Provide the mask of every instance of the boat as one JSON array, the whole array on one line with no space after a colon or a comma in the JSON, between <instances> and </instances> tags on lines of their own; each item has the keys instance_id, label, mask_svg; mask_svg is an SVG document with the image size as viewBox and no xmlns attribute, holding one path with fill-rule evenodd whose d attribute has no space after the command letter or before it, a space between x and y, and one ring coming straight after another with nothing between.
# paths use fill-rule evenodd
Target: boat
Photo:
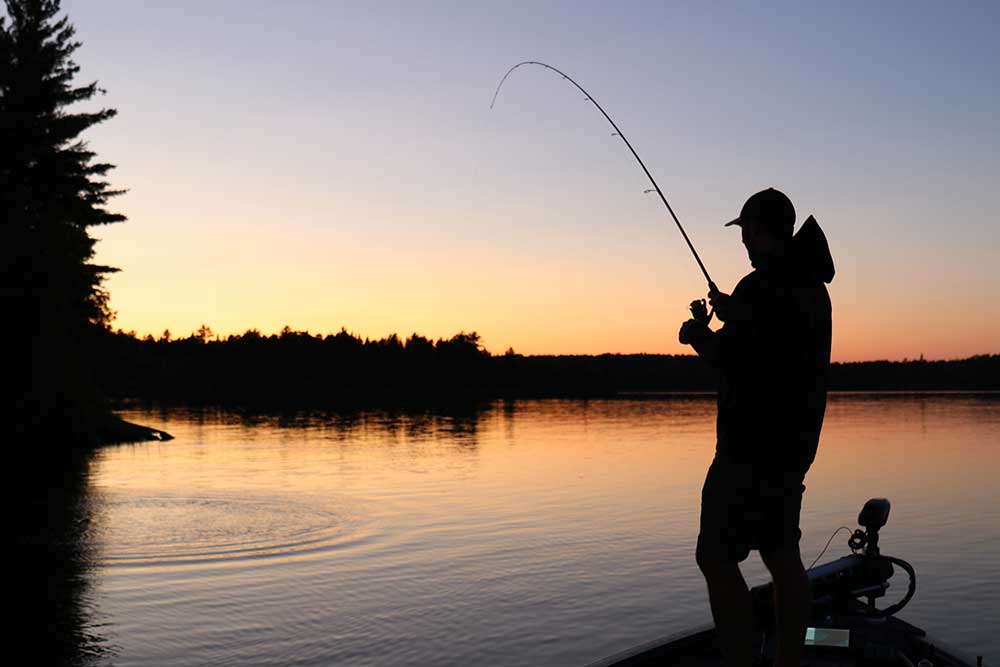
<instances>
[{"instance_id":1,"label":"boat","mask_svg":"<svg viewBox=\"0 0 1000 667\"><path fill-rule=\"evenodd\" d=\"M801 664L811 667L898 666L907 667L982 667L982 655L973 661L958 650L932 638L922 629L895 616L910 602L916 592L916 575L911 565L902 559L881 554L878 532L888 521L890 502L883 497L866 502L858 517L859 526L847 540L851 554L807 570L812 592L812 603ZM652 641L591 663L588 667L643 667L655 665L675 665L679 667L722 666L714 626L704 626ZM764 667L772 664L775 647L773 620L772 584L768 583L751 589L757 626L755 632L755 664ZM907 589L900 600L890 605L880 606L897 567L908 575Z\"/></svg>"}]
</instances>

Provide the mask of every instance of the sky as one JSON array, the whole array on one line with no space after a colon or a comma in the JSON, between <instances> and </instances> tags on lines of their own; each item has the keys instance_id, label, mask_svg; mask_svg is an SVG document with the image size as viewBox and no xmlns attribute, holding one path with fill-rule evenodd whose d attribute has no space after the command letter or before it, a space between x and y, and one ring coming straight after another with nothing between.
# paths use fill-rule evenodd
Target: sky
<instances>
[{"instance_id":1,"label":"sky","mask_svg":"<svg viewBox=\"0 0 1000 667\"><path fill-rule=\"evenodd\" d=\"M98 229L98 262L122 268L108 282L118 329L186 335L205 323L218 334L293 329L322 333L346 329L363 337L418 333L435 339L474 329L493 353L687 353L676 337L691 300L705 296L706 283L668 214L631 155L596 110L568 82L540 67L521 68L510 77L492 111L489 102L502 73L521 60L544 60L574 77L606 108L646 162L720 288L728 292L750 268L736 227L724 228L752 192L774 186L791 196L800 222L813 213L827 234L838 270L832 285L835 360L950 358L1000 352L1000 51L993 33L1000 20L1000 3L665 3L313 2L64 0L63 8L78 30L81 81L97 80L108 92L97 101L120 114L85 135L102 161L114 162L113 185L129 190L112 204L129 222Z\"/></svg>"}]
</instances>

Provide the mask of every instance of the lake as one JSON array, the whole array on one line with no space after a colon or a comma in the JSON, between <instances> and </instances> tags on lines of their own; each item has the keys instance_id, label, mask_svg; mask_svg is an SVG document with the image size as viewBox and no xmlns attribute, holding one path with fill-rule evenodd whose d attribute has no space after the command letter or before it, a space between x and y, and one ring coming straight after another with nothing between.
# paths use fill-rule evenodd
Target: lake
<instances>
[{"instance_id":1,"label":"lake","mask_svg":"<svg viewBox=\"0 0 1000 667\"><path fill-rule=\"evenodd\" d=\"M706 593L694 560L701 486L713 453L715 404L710 396L638 400L498 402L469 412L304 413L280 416L202 409L127 409L124 418L171 432L176 440L105 448L92 460L87 479L85 632L104 641L99 665L580 665L633 645L709 621ZM857 512L869 497L889 497L893 509L880 541L884 553L910 560L918 575L917 597L900 615L971 654L1000 665L1000 402L998 396L841 394L832 396L817 459L807 478L802 520L804 561L811 562L838 526L856 527ZM743 566L750 583L766 581L766 572L755 554ZM849 553L843 531L830 546L824 560ZM899 573L888 596L895 600L905 591L905 576Z\"/></svg>"}]
</instances>

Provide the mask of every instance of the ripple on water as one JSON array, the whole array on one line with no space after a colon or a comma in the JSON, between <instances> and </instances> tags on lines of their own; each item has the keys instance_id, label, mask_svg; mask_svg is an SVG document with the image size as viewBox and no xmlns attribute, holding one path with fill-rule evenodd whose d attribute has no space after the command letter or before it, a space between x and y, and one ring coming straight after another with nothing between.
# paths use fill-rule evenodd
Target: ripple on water
<instances>
[{"instance_id":1,"label":"ripple on water","mask_svg":"<svg viewBox=\"0 0 1000 667\"><path fill-rule=\"evenodd\" d=\"M191 566L302 556L355 544L367 538L364 523L357 512L327 509L319 503L315 505L281 498L232 497L217 495L192 497L167 495L147 496L105 491L98 500L99 510L95 538L100 556L96 564L101 567Z\"/></svg>"}]
</instances>

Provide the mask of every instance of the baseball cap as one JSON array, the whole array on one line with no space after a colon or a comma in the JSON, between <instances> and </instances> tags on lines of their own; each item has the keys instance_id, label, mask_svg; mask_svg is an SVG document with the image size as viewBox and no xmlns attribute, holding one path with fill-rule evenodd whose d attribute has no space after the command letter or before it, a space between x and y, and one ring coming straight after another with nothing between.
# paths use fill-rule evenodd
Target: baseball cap
<instances>
[{"instance_id":1,"label":"baseball cap","mask_svg":"<svg viewBox=\"0 0 1000 667\"><path fill-rule=\"evenodd\" d=\"M791 201L785 194L773 188L769 188L756 193L747 199L741 211L740 216L729 222L724 226L742 225L745 220L750 219L754 220L768 228L774 233L791 235L795 220L795 211Z\"/></svg>"}]
</instances>

